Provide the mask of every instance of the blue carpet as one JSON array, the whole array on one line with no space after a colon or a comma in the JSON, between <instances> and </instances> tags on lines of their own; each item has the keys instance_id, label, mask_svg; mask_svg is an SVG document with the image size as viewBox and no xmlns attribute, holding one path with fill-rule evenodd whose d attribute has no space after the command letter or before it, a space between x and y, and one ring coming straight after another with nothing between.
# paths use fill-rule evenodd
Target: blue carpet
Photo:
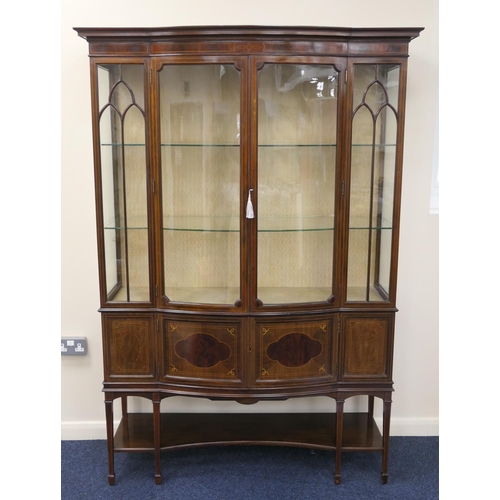
<instances>
[{"instance_id":1,"label":"blue carpet","mask_svg":"<svg viewBox=\"0 0 500 500\"><path fill-rule=\"evenodd\" d=\"M157 486L154 480L154 457L152 453L115 453L116 484L109 487L107 480L107 453L105 440L85 441L62 441L62 500L98 500L102 499L135 500L165 499L174 500L287 500L291 499L310 500L334 499L345 500L438 500L439 470L439 437L391 437L389 463L389 483L383 486L380 479L381 453L344 453L342 457L342 484L335 486L334 481L335 453L328 451L312 451L300 448L245 446L211 447L161 452L162 484Z\"/></svg>"}]
</instances>

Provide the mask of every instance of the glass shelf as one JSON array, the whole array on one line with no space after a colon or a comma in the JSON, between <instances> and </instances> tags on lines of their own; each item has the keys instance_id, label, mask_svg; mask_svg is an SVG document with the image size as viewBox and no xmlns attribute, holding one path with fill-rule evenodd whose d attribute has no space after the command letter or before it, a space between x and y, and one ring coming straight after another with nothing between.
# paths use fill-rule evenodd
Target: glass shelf
<instances>
[{"instance_id":1,"label":"glass shelf","mask_svg":"<svg viewBox=\"0 0 500 500\"><path fill-rule=\"evenodd\" d=\"M239 148L241 144L237 143L225 143L218 144L214 143L212 144L190 143L162 143L160 147L187 147L206 148L204 147L213 148Z\"/></svg>"},{"instance_id":2,"label":"glass shelf","mask_svg":"<svg viewBox=\"0 0 500 500\"><path fill-rule=\"evenodd\" d=\"M368 229L376 230L392 230L392 225L389 220L385 219L379 222L377 221L373 221L371 227L369 225L366 217L362 217L356 218L357 217L352 217L349 224L349 230L370 230Z\"/></svg>"},{"instance_id":3,"label":"glass shelf","mask_svg":"<svg viewBox=\"0 0 500 500\"><path fill-rule=\"evenodd\" d=\"M210 232L239 232L239 218L234 216L163 216L163 230L172 231L187 231Z\"/></svg>"},{"instance_id":4,"label":"glass shelf","mask_svg":"<svg viewBox=\"0 0 500 500\"><path fill-rule=\"evenodd\" d=\"M338 146L335 144L315 143L311 144L299 143L294 143L286 144L288 143L274 144L262 144L262 143L257 146L260 148L309 148L330 147L334 147Z\"/></svg>"},{"instance_id":5,"label":"glass shelf","mask_svg":"<svg viewBox=\"0 0 500 500\"><path fill-rule=\"evenodd\" d=\"M228 216L164 216L163 230L176 231L221 232L239 232L240 228L239 218ZM293 217L262 216L258 218L258 232L292 232L315 231L334 231L334 216L315 216ZM392 226L389 221L383 221L381 225L374 223L370 229L365 220L352 220L349 230L391 230ZM146 216L127 217L127 230L148 230ZM123 221L110 221L105 226L105 230L124 230L125 226Z\"/></svg>"},{"instance_id":6,"label":"glass shelf","mask_svg":"<svg viewBox=\"0 0 500 500\"><path fill-rule=\"evenodd\" d=\"M126 229L131 230L148 230L148 222L146 216L127 216L127 223L126 227L123 219L118 220L108 221L105 224L105 230L122 230Z\"/></svg>"},{"instance_id":7,"label":"glass shelf","mask_svg":"<svg viewBox=\"0 0 500 500\"><path fill-rule=\"evenodd\" d=\"M304 148L331 147L336 147L336 144L326 144L316 143L312 144L300 143L282 143L278 144L259 144L258 147L261 148L299 148L306 147ZM163 143L160 145L163 147L240 147L240 143L230 144L211 144L189 143L171 143L167 144Z\"/></svg>"},{"instance_id":8,"label":"glass shelf","mask_svg":"<svg viewBox=\"0 0 500 500\"><path fill-rule=\"evenodd\" d=\"M118 143L102 143L101 146L106 147L121 147L122 145L126 147L144 147L147 146L143 143L124 143L126 144Z\"/></svg>"},{"instance_id":9,"label":"glass shelf","mask_svg":"<svg viewBox=\"0 0 500 500\"><path fill-rule=\"evenodd\" d=\"M281 144L259 144L258 148L303 148L332 147L336 147L338 144L323 144L319 143L311 144L289 144L283 143ZM231 143L221 144L211 144L189 143L162 143L161 147L222 147L220 148L229 147L240 147L240 143L229 144ZM353 147L395 147L397 144L389 143L378 143L374 144L368 143L358 143L350 145ZM129 147L145 147L145 143L127 143L122 146ZM121 147L122 143L105 143L101 146L108 147Z\"/></svg>"},{"instance_id":10,"label":"glass shelf","mask_svg":"<svg viewBox=\"0 0 500 500\"><path fill-rule=\"evenodd\" d=\"M239 217L209 216L185 216L183 217L164 217L164 230L183 231L229 232L239 232ZM316 217L260 217L258 220L258 232L284 232L317 231L330 231L334 229L333 216Z\"/></svg>"},{"instance_id":11,"label":"glass shelf","mask_svg":"<svg viewBox=\"0 0 500 500\"><path fill-rule=\"evenodd\" d=\"M375 144L369 143L354 143L350 146L355 148L358 147L367 147L372 148L372 147L376 148L389 147L396 147L396 144L392 143L373 143Z\"/></svg>"},{"instance_id":12,"label":"glass shelf","mask_svg":"<svg viewBox=\"0 0 500 500\"><path fill-rule=\"evenodd\" d=\"M338 146L335 144L292 144L283 143L279 144L259 144L258 147L261 148L313 148L326 147L330 148ZM163 147L220 147L240 147L240 143L232 144L210 144L188 143L178 143L164 144L164 143L160 145Z\"/></svg>"}]
</instances>

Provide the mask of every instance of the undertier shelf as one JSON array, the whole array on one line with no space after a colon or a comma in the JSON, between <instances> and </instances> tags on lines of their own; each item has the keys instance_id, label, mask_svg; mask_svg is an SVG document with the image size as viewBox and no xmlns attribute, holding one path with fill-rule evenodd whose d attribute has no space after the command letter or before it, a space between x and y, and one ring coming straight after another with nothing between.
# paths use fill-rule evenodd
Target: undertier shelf
<instances>
[{"instance_id":1,"label":"undertier shelf","mask_svg":"<svg viewBox=\"0 0 500 500\"><path fill-rule=\"evenodd\" d=\"M161 450L214 445L268 445L302 447L331 450L335 449L336 413L249 414L231 413L227 414L201 413L162 413L161 418L160 446ZM154 451L153 413L128 413L122 419L115 435L114 451ZM367 413L344 413L342 451L383 451L382 436L373 418Z\"/></svg>"}]
</instances>

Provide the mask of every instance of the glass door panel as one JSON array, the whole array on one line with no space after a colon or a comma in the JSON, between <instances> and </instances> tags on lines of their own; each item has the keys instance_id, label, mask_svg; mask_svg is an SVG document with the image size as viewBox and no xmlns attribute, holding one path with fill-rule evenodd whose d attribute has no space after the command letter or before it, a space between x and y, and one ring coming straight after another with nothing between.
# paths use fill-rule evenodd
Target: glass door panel
<instances>
[{"instance_id":1,"label":"glass door panel","mask_svg":"<svg viewBox=\"0 0 500 500\"><path fill-rule=\"evenodd\" d=\"M265 64L258 74L258 207L257 298L265 304L301 303L327 301L332 294L333 266L335 181L337 129L338 73L332 65L280 64Z\"/></svg>"},{"instance_id":2,"label":"glass door panel","mask_svg":"<svg viewBox=\"0 0 500 500\"><path fill-rule=\"evenodd\" d=\"M159 73L162 204L164 291L170 301L215 304L234 304L240 297L240 73L234 66L225 64L188 64L184 65L164 65Z\"/></svg>"},{"instance_id":3,"label":"glass door panel","mask_svg":"<svg viewBox=\"0 0 500 500\"><path fill-rule=\"evenodd\" d=\"M393 214L396 162L396 145L398 122L399 66L391 65L354 65L354 76L352 127L350 209L349 224L347 301L380 302L389 300L392 243L393 235Z\"/></svg>"},{"instance_id":4,"label":"glass door panel","mask_svg":"<svg viewBox=\"0 0 500 500\"><path fill-rule=\"evenodd\" d=\"M149 250L147 196L147 176L144 83L144 69L142 64L109 64L98 66L99 128L101 167L102 208L103 216L106 288L107 300L111 302L127 302L150 301L149 272Z\"/></svg>"}]
</instances>

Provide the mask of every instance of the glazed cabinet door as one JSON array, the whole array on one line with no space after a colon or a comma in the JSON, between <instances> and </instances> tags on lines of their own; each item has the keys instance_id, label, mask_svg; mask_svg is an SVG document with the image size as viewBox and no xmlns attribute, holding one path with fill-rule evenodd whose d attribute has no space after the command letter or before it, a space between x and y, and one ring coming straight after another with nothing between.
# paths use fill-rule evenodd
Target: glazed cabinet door
<instances>
[{"instance_id":1,"label":"glazed cabinet door","mask_svg":"<svg viewBox=\"0 0 500 500\"><path fill-rule=\"evenodd\" d=\"M349 72L350 84L348 122L350 132L349 163L349 204L347 253L346 302L351 303L359 302L382 306L395 303L396 277L401 180L403 125L404 113L405 63L387 63L361 62L350 65Z\"/></svg>"},{"instance_id":2,"label":"glazed cabinet door","mask_svg":"<svg viewBox=\"0 0 500 500\"><path fill-rule=\"evenodd\" d=\"M96 184L101 284L101 304L120 305L144 303L151 305L152 294L151 223L150 197L151 189L149 158L147 75L145 64L141 60L133 61L128 60L120 62L93 62L92 67L92 78Z\"/></svg>"},{"instance_id":3,"label":"glazed cabinet door","mask_svg":"<svg viewBox=\"0 0 500 500\"><path fill-rule=\"evenodd\" d=\"M246 271L246 262L242 242L246 238L241 218L243 210L242 191L246 183L243 168L246 155L246 63L244 59L226 59L213 57L206 59L184 57L156 60L154 70L155 94L157 98L156 115L158 145L161 240L159 249L161 264L160 274L161 306L178 308L204 307L228 310L240 308L246 296L242 284Z\"/></svg>"},{"instance_id":4,"label":"glazed cabinet door","mask_svg":"<svg viewBox=\"0 0 500 500\"><path fill-rule=\"evenodd\" d=\"M340 126L342 85L339 81L344 62L330 58L268 57L254 60L252 95L256 118L252 128L252 164L255 168L248 197L254 203L255 221L252 225L256 251L252 288L253 308L281 308L286 304L292 308L299 304L321 304L325 307L335 302L335 266L336 240L335 228L337 171L339 160L338 138Z\"/></svg>"}]
</instances>

